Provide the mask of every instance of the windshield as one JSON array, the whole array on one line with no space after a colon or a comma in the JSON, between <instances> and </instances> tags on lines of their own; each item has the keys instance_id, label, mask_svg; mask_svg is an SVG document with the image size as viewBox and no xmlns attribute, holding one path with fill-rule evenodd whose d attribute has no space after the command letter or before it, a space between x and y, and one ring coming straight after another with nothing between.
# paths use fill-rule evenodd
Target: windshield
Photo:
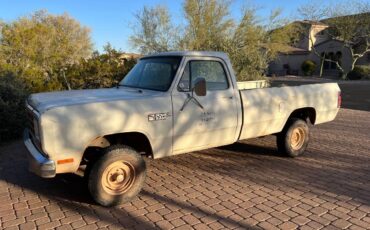
<instances>
[{"instance_id":1,"label":"windshield","mask_svg":"<svg viewBox=\"0 0 370 230\"><path fill-rule=\"evenodd\" d=\"M120 83L121 86L124 86L138 88L153 90L162 91L167 91L171 84L181 61L181 57L154 57L152 58L145 58L140 60L134 67L125 77Z\"/></svg>"}]
</instances>

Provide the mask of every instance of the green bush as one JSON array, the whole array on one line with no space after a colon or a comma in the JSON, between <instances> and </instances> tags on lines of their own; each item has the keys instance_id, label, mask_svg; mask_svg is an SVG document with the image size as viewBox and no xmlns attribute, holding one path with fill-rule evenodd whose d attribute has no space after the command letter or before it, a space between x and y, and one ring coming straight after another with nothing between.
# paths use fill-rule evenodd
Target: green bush
<instances>
[{"instance_id":1,"label":"green bush","mask_svg":"<svg viewBox=\"0 0 370 230\"><path fill-rule=\"evenodd\" d=\"M66 77L71 85L72 89L83 89L104 88L111 87L115 85L115 83L121 81L136 63L135 59L127 59L123 65L117 57L112 57L106 54L94 54L90 59L86 60L82 60L78 63L69 67L66 72Z\"/></svg>"},{"instance_id":2,"label":"green bush","mask_svg":"<svg viewBox=\"0 0 370 230\"><path fill-rule=\"evenodd\" d=\"M20 137L22 133L25 126L26 117L24 104L28 94L26 89L23 83L18 80L16 80L14 76L10 74L6 74L4 75L0 75L0 139L0 143L12 140Z\"/></svg>"},{"instance_id":3,"label":"green bush","mask_svg":"<svg viewBox=\"0 0 370 230\"><path fill-rule=\"evenodd\" d=\"M353 80L368 79L370 80L370 66L358 65L359 66L355 66L353 70L350 72L349 72L347 76L349 80Z\"/></svg>"},{"instance_id":4,"label":"green bush","mask_svg":"<svg viewBox=\"0 0 370 230\"><path fill-rule=\"evenodd\" d=\"M5 62L0 58L0 143L6 142L21 137L25 124L26 119L25 108L25 100L30 93L35 93L49 91L61 90L66 89L66 82L63 78L62 72L53 72L53 78L48 80L45 73L36 69L29 68L27 71L20 71L18 67L9 64ZM108 47L104 54L95 53L90 59L83 60L68 67L65 71L65 76L73 89L100 88L112 87L126 75L136 63L136 59L132 58L127 60L123 64L118 51Z\"/></svg>"},{"instance_id":5,"label":"green bush","mask_svg":"<svg viewBox=\"0 0 370 230\"><path fill-rule=\"evenodd\" d=\"M315 70L317 65L316 64L314 61L310 60L307 60L303 62L301 66L301 70L302 70L305 76L312 76Z\"/></svg>"}]
</instances>

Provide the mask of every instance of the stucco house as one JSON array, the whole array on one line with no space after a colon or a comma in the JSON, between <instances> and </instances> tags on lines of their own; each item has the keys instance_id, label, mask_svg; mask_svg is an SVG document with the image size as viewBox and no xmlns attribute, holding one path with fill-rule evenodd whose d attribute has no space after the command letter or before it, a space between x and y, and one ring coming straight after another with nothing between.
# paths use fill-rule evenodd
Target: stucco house
<instances>
[{"instance_id":1,"label":"stucco house","mask_svg":"<svg viewBox=\"0 0 370 230\"><path fill-rule=\"evenodd\" d=\"M349 49L344 47L342 42L331 38L328 34L328 30L329 26L323 22L306 20L294 22L295 23L300 23L301 27L304 28L303 35L293 48L293 46L287 47L284 52L280 52L276 60L270 63L268 71L269 74L278 76L285 75L303 75L301 68L302 63L306 60L313 60L318 66L314 74L318 76L320 69L320 58L317 54L323 55L332 60L339 60L342 66L347 72L351 67L352 56ZM335 63L331 62L324 62L323 69L323 75L328 76L339 76L339 71L337 68ZM356 62L356 65L370 65L370 53L366 53L368 54L361 58Z\"/></svg>"}]
</instances>

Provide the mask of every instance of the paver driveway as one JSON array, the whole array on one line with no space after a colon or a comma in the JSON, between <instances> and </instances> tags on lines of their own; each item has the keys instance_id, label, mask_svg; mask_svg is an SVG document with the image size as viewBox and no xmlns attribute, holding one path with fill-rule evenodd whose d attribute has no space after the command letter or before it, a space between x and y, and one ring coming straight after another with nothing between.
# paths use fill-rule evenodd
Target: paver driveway
<instances>
[{"instance_id":1,"label":"paver driveway","mask_svg":"<svg viewBox=\"0 0 370 230\"><path fill-rule=\"evenodd\" d=\"M315 127L312 132L312 140L305 155L295 159L282 157L276 154L274 136L250 140L225 147L171 157L159 160L149 160L147 184L136 200L117 208L105 208L95 205L89 197L82 180L75 175L64 175L50 180L38 178L27 172L27 162L25 158L25 149L20 141L0 148L0 229L13 229L52 228L65 229L80 228L93 229L106 227L110 228L145 229L159 228L166 229L177 228L181 229L260 228L270 229L279 228L287 229L298 228L304 229L335 228L365 229L370 227L370 112L342 109L334 122Z\"/></svg>"}]
</instances>

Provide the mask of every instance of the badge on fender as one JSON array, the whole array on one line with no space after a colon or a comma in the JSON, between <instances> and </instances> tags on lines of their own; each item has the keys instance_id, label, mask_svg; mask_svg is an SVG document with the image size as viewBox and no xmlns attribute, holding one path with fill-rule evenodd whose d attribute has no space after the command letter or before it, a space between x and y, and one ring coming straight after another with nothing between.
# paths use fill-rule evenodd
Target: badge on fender
<instances>
[{"instance_id":1,"label":"badge on fender","mask_svg":"<svg viewBox=\"0 0 370 230\"><path fill-rule=\"evenodd\" d=\"M163 113L149 114L148 117L148 121L154 121L165 120L172 115L168 112L167 113Z\"/></svg>"}]
</instances>

